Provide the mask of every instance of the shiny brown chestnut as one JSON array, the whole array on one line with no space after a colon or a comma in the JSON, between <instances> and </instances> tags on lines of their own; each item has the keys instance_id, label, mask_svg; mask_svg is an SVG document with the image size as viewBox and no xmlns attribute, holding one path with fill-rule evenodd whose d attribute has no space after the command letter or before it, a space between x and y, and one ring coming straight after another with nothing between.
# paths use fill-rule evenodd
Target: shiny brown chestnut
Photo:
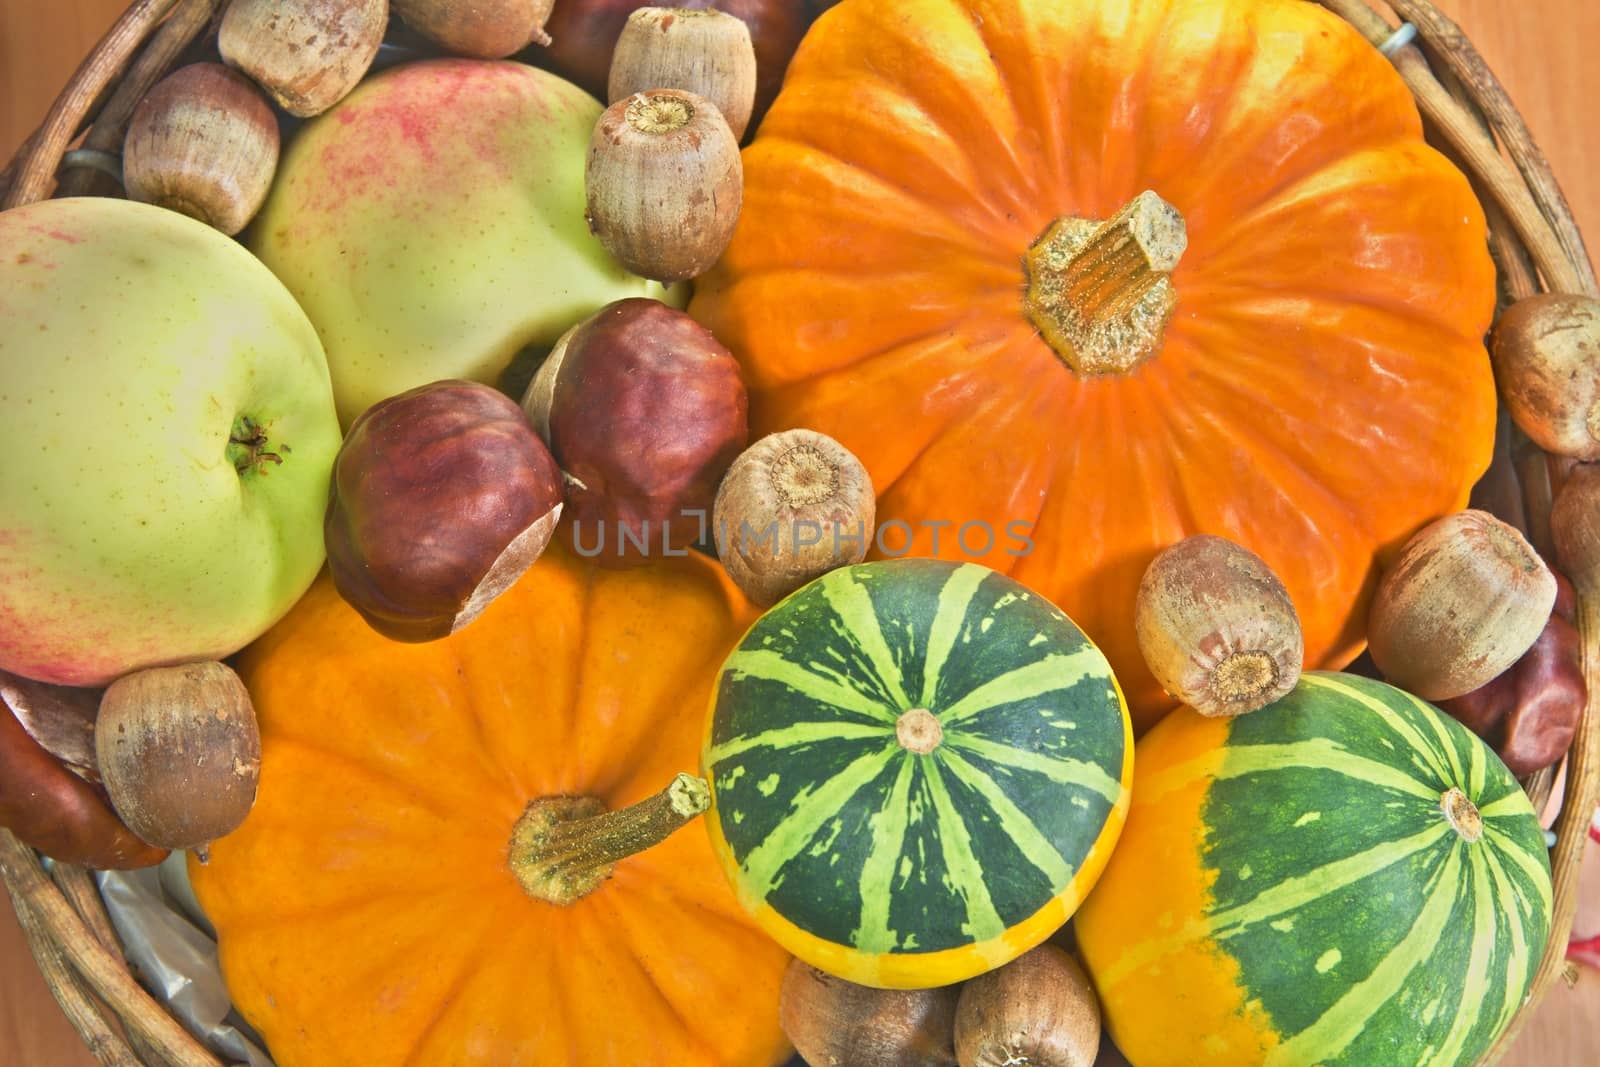
<instances>
[{"instance_id":1,"label":"shiny brown chestnut","mask_svg":"<svg viewBox=\"0 0 1600 1067\"><path fill-rule=\"evenodd\" d=\"M568 534L577 552L606 566L624 568L667 553L680 553L710 532L710 516L719 482L748 441L747 397L736 360L707 330L684 313L653 300L632 297L606 306L564 336L534 378L522 402L535 427L540 427L567 478Z\"/></svg>"},{"instance_id":2,"label":"shiny brown chestnut","mask_svg":"<svg viewBox=\"0 0 1600 1067\"><path fill-rule=\"evenodd\" d=\"M104 790L58 760L25 729L17 712L30 719L58 716L71 720L82 718L83 706L97 707L100 692L38 683L0 671L0 825L12 831L24 843L56 859L102 869L132 869L160 863L167 851L140 840L116 815Z\"/></svg>"},{"instance_id":3,"label":"shiny brown chestnut","mask_svg":"<svg viewBox=\"0 0 1600 1067\"><path fill-rule=\"evenodd\" d=\"M562 477L551 454L515 401L489 386L459 379L424 385L375 404L355 420L336 458L324 531L330 569L337 590L378 631L395 640L419 642L440 638L463 628L531 566L549 542L562 510Z\"/></svg>"}]
</instances>

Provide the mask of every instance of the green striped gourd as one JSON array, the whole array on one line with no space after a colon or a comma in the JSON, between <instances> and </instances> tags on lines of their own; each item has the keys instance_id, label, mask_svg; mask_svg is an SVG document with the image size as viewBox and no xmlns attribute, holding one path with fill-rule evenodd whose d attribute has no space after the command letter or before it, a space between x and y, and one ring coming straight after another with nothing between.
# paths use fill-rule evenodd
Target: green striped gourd
<instances>
[{"instance_id":1,"label":"green striped gourd","mask_svg":"<svg viewBox=\"0 0 1600 1067\"><path fill-rule=\"evenodd\" d=\"M1111 1034L1135 1067L1465 1067L1475 1062L1520 1008L1549 933L1552 887L1542 828L1517 781L1487 746L1458 723L1399 689L1348 674L1307 673L1290 696L1237 719L1206 719L1186 708L1171 715L1140 741L1133 807L1116 855L1075 921L1079 947L1096 985Z\"/></svg>"},{"instance_id":2,"label":"green striped gourd","mask_svg":"<svg viewBox=\"0 0 1600 1067\"><path fill-rule=\"evenodd\" d=\"M898 989L943 985L992 969L1039 943L1067 920L1102 870L1126 815L1133 748L1126 705L1103 655L1059 609L1015 581L978 565L904 558L841 568L802 588L758 620L727 660L718 679L703 762L714 793L709 825L715 849L746 909L787 949L818 968L857 983Z\"/></svg>"}]
</instances>

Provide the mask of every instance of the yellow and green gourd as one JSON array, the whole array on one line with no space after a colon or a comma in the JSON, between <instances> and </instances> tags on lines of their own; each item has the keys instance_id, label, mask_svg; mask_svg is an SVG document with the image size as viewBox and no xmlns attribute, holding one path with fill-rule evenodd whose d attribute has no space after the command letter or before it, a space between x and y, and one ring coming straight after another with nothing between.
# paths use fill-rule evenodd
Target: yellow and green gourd
<instances>
[{"instance_id":1,"label":"yellow and green gourd","mask_svg":"<svg viewBox=\"0 0 1600 1067\"><path fill-rule=\"evenodd\" d=\"M1132 810L1116 854L1073 924L1112 1036L1134 1067L1453 1067L1475 1063L1520 1008L1545 946L1551 920L1551 878L1542 829L1520 784L1479 738L1422 701L1391 686L1351 675L1309 672L1287 698L1236 719L1207 719L1181 708L1140 740Z\"/></svg>"},{"instance_id":2,"label":"yellow and green gourd","mask_svg":"<svg viewBox=\"0 0 1600 1067\"><path fill-rule=\"evenodd\" d=\"M713 788L712 843L743 904L786 949L818 968L857 983L892 988L928 987L959 981L1000 965L1042 941L1066 921L1104 868L1128 808L1133 748L1127 707L1104 656L1058 608L1013 580L979 565L906 558L833 570L759 618L724 664L716 687L703 765Z\"/></svg>"}]
</instances>

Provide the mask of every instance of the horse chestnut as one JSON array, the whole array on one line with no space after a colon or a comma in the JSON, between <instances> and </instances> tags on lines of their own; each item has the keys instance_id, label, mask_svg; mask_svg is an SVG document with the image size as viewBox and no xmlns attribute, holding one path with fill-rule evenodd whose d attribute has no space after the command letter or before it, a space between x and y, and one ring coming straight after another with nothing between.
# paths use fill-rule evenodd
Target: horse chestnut
<instances>
[{"instance_id":1,"label":"horse chestnut","mask_svg":"<svg viewBox=\"0 0 1600 1067\"><path fill-rule=\"evenodd\" d=\"M747 396L736 361L711 333L684 313L653 300L632 298L610 304L563 336L535 377L522 402L534 425L544 433L568 481L569 534L578 553L611 567L633 566L650 555L682 551L709 533L709 517L720 481L748 441Z\"/></svg>"},{"instance_id":2,"label":"horse chestnut","mask_svg":"<svg viewBox=\"0 0 1600 1067\"><path fill-rule=\"evenodd\" d=\"M419 387L373 405L354 422L336 458L324 531L331 574L338 592L378 631L396 640L418 642L441 638L466 626L539 557L554 530L562 508L562 479L553 457L516 403L490 386L449 379Z\"/></svg>"}]
</instances>

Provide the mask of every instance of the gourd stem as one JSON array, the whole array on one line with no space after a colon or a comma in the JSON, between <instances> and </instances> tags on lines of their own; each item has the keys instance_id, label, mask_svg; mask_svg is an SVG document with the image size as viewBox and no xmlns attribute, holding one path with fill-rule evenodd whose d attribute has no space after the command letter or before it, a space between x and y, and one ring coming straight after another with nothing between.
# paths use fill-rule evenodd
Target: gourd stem
<instances>
[{"instance_id":1,"label":"gourd stem","mask_svg":"<svg viewBox=\"0 0 1600 1067\"><path fill-rule=\"evenodd\" d=\"M704 780L681 772L665 790L636 804L611 812L595 797L569 796L539 798L528 805L513 831L509 859L510 867L525 891L534 898L562 906L572 904L599 886L610 874L616 863L658 844L709 807L710 789Z\"/></svg>"},{"instance_id":2,"label":"gourd stem","mask_svg":"<svg viewBox=\"0 0 1600 1067\"><path fill-rule=\"evenodd\" d=\"M1452 829L1468 844L1474 843L1481 839L1483 832L1482 818L1478 809L1459 787L1452 787L1441 794L1440 807Z\"/></svg>"},{"instance_id":3,"label":"gourd stem","mask_svg":"<svg viewBox=\"0 0 1600 1067\"><path fill-rule=\"evenodd\" d=\"M1027 252L1024 262L1027 283L1023 311L1060 358L1080 374L1124 373L1134 369L1157 350L1178 298L1169 278L1187 247L1186 227L1181 213L1150 190L1139 195L1111 219L1101 222L1074 217L1057 218Z\"/></svg>"}]
</instances>

